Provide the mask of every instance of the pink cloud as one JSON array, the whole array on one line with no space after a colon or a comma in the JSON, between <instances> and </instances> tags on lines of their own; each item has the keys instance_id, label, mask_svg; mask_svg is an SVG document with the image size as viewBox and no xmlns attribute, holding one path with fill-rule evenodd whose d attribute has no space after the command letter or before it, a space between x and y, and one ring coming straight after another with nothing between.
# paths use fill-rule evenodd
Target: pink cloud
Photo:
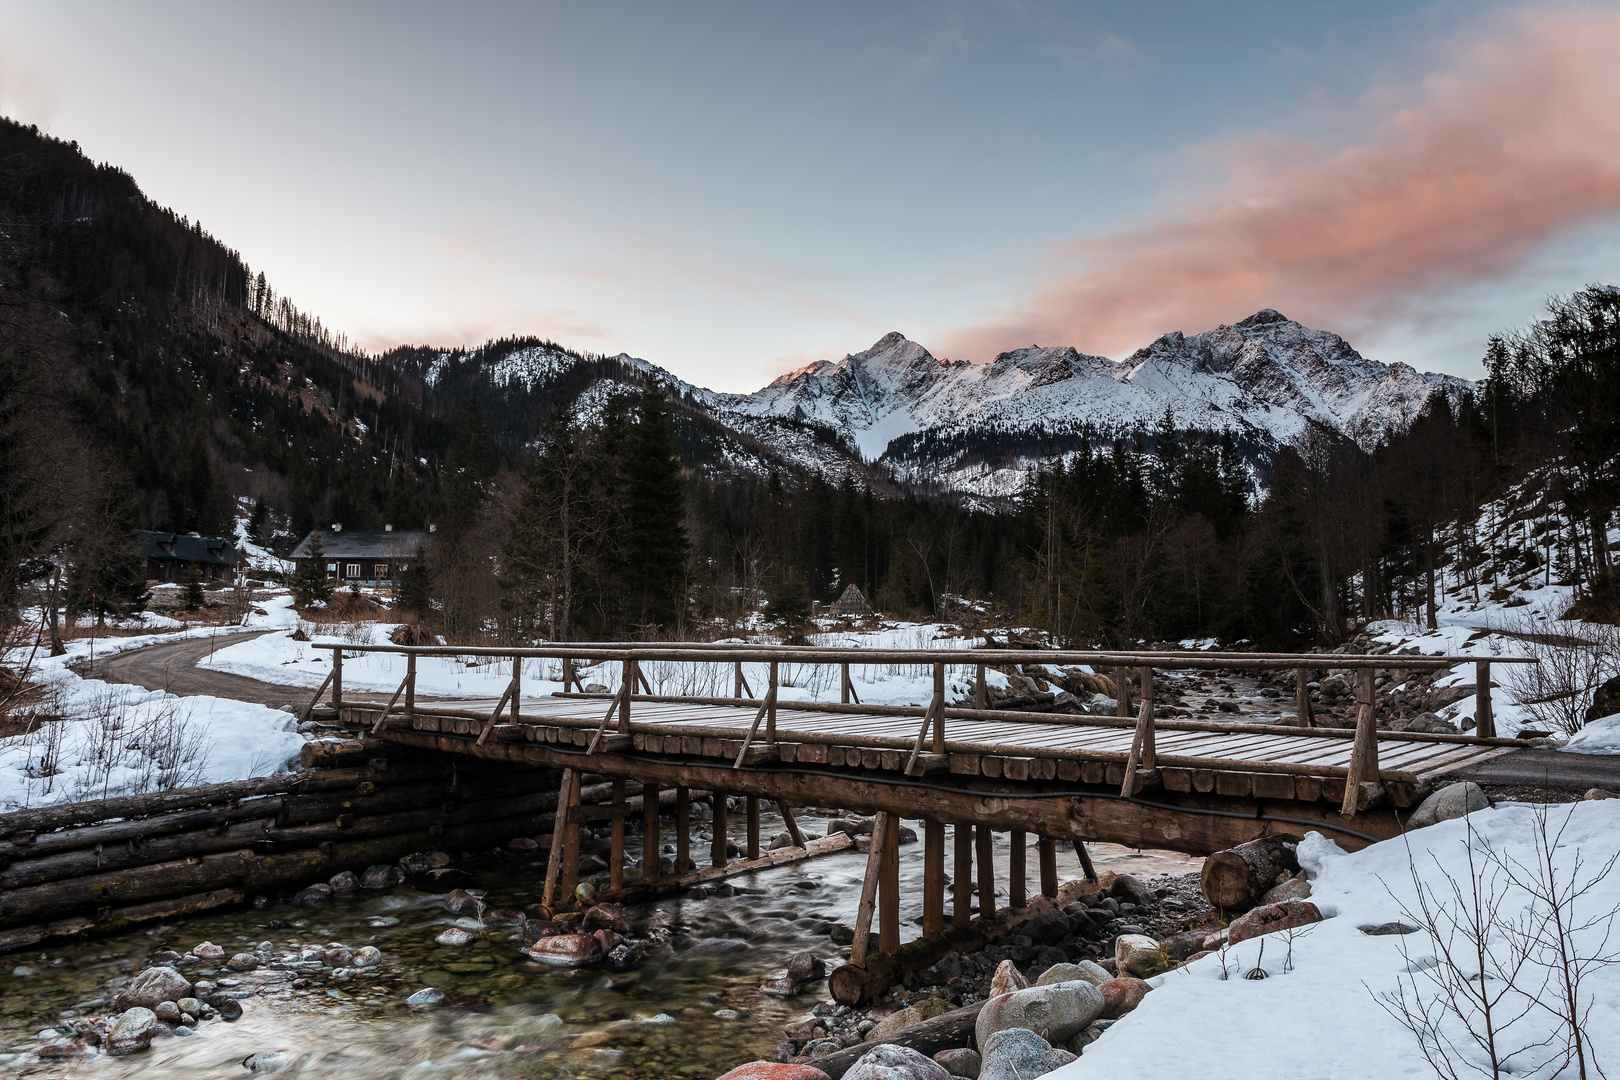
<instances>
[{"instance_id":1,"label":"pink cloud","mask_svg":"<svg viewBox=\"0 0 1620 1080\"><path fill-rule=\"evenodd\" d=\"M1090 352L1121 355L1172 329L1202 330L1270 306L1309 324L1344 330L1409 311L1426 297L1512 274L1549 238L1620 210L1620 12L1530 10L1506 18L1492 33L1454 47L1447 69L1428 78L1400 105L1385 106L1366 139L1336 147L1267 136L1208 147L1223 176L1218 189L1145 226L1064 245L1056 253L1060 269L1033 297L947 336L945 352L983 360L1003 349L1032 344L1071 344Z\"/></svg>"}]
</instances>

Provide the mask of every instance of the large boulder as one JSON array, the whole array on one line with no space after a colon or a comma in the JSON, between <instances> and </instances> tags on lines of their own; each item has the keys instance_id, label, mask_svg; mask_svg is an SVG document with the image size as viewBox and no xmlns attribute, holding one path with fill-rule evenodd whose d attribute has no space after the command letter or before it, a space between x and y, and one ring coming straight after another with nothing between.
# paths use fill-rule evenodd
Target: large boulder
<instances>
[{"instance_id":1,"label":"large boulder","mask_svg":"<svg viewBox=\"0 0 1620 1080\"><path fill-rule=\"evenodd\" d=\"M878 1041L916 1024L935 1017L951 1010L949 1003L932 997L920 999L913 1005L900 1009L879 1021L865 1036L865 1041Z\"/></svg>"},{"instance_id":2,"label":"large boulder","mask_svg":"<svg viewBox=\"0 0 1620 1080\"><path fill-rule=\"evenodd\" d=\"M1315 904L1308 901L1296 899L1255 908L1232 922L1227 929L1227 945L1235 945L1243 941L1267 934L1299 927L1322 921L1323 916Z\"/></svg>"},{"instance_id":3,"label":"large boulder","mask_svg":"<svg viewBox=\"0 0 1620 1080\"><path fill-rule=\"evenodd\" d=\"M916 1050L895 1044L881 1044L864 1054L843 1076L843 1080L950 1080L950 1075L945 1068Z\"/></svg>"},{"instance_id":4,"label":"large boulder","mask_svg":"<svg viewBox=\"0 0 1620 1080\"><path fill-rule=\"evenodd\" d=\"M1083 981L1099 986L1114 976L1094 961L1083 959L1075 963L1063 963L1052 965L1035 980L1036 987L1071 981Z\"/></svg>"},{"instance_id":5,"label":"large boulder","mask_svg":"<svg viewBox=\"0 0 1620 1080\"><path fill-rule=\"evenodd\" d=\"M994 1033L981 1047L982 1062L978 1080L1032 1080L1076 1059L1069 1051L1054 1048L1034 1032L1026 1029L1014 1028Z\"/></svg>"},{"instance_id":6,"label":"large boulder","mask_svg":"<svg viewBox=\"0 0 1620 1080\"><path fill-rule=\"evenodd\" d=\"M1109 895L1121 902L1128 902L1141 907L1150 905L1155 901L1152 893L1141 880L1130 874L1119 874L1114 880L1109 889Z\"/></svg>"},{"instance_id":7,"label":"large boulder","mask_svg":"<svg viewBox=\"0 0 1620 1080\"><path fill-rule=\"evenodd\" d=\"M631 927L618 904L604 903L595 905L585 912L581 925L586 931L608 930L624 936L631 935Z\"/></svg>"},{"instance_id":8,"label":"large boulder","mask_svg":"<svg viewBox=\"0 0 1620 1080\"><path fill-rule=\"evenodd\" d=\"M1088 982L1080 980L1034 987L989 1000L981 1009L974 1028L978 1044L983 1047L991 1035L999 1031L1015 1028L1026 1028L1053 1042L1062 1042L1083 1029L1100 1016L1104 1007L1104 999L1098 987Z\"/></svg>"},{"instance_id":9,"label":"large boulder","mask_svg":"<svg viewBox=\"0 0 1620 1080\"><path fill-rule=\"evenodd\" d=\"M595 936L584 934L559 934L540 939L527 948L526 955L534 961L556 967L580 967L600 962L604 956L601 943Z\"/></svg>"},{"instance_id":10,"label":"large boulder","mask_svg":"<svg viewBox=\"0 0 1620 1080\"><path fill-rule=\"evenodd\" d=\"M1011 959L1001 961L992 977L989 996L993 998L1030 988L1031 983L1018 969Z\"/></svg>"},{"instance_id":11,"label":"large boulder","mask_svg":"<svg viewBox=\"0 0 1620 1080\"><path fill-rule=\"evenodd\" d=\"M735 1068L722 1075L718 1080L831 1080L827 1073L810 1065L801 1064L755 1061Z\"/></svg>"},{"instance_id":12,"label":"large boulder","mask_svg":"<svg viewBox=\"0 0 1620 1080\"><path fill-rule=\"evenodd\" d=\"M134 1007L126 1010L117 1020L106 1036L105 1045L108 1053L114 1055L126 1055L149 1047L158 1019L152 1008Z\"/></svg>"},{"instance_id":13,"label":"large boulder","mask_svg":"<svg viewBox=\"0 0 1620 1080\"><path fill-rule=\"evenodd\" d=\"M1292 899L1308 899L1312 892L1310 883L1304 879L1292 878L1268 890L1260 899L1258 906L1264 906L1283 902Z\"/></svg>"},{"instance_id":14,"label":"large boulder","mask_svg":"<svg viewBox=\"0 0 1620 1080\"><path fill-rule=\"evenodd\" d=\"M1155 974L1165 967L1166 954L1160 943L1153 938L1142 934L1121 934L1115 941L1115 959L1116 971L1123 973L1127 972L1138 975Z\"/></svg>"},{"instance_id":15,"label":"large boulder","mask_svg":"<svg viewBox=\"0 0 1620 1080\"><path fill-rule=\"evenodd\" d=\"M954 1048L941 1051L933 1055L934 1061L944 1067L951 1076L969 1080L977 1080L980 1074L982 1062L980 1054L973 1050L964 1048Z\"/></svg>"},{"instance_id":16,"label":"large boulder","mask_svg":"<svg viewBox=\"0 0 1620 1080\"><path fill-rule=\"evenodd\" d=\"M1098 988L1104 998L1104 1009L1102 1015L1103 1019L1115 1019L1133 1010L1152 989L1149 983L1129 976L1111 979L1101 984Z\"/></svg>"},{"instance_id":17,"label":"large boulder","mask_svg":"<svg viewBox=\"0 0 1620 1080\"><path fill-rule=\"evenodd\" d=\"M1407 823L1407 830L1427 827L1441 822L1460 818L1478 810L1489 808L1490 802L1479 785L1470 780L1447 785L1434 792L1420 804Z\"/></svg>"},{"instance_id":18,"label":"large boulder","mask_svg":"<svg viewBox=\"0 0 1620 1080\"><path fill-rule=\"evenodd\" d=\"M121 1010L137 1008L153 1009L162 1001L173 1001L192 996L193 985L171 967L156 966L141 971L115 1001L115 1007Z\"/></svg>"}]
</instances>

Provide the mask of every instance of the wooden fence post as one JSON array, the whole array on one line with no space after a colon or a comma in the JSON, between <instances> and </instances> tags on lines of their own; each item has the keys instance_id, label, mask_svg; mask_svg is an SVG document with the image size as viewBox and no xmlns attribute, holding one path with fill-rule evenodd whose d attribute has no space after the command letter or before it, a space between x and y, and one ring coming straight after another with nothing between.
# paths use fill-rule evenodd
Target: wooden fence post
<instances>
[{"instance_id":1,"label":"wooden fence post","mask_svg":"<svg viewBox=\"0 0 1620 1080\"><path fill-rule=\"evenodd\" d=\"M1355 684L1358 709L1356 729L1350 766L1347 771L1341 814L1346 817L1353 817L1359 808L1361 785L1364 781L1377 782L1380 776L1378 757L1376 715L1372 668L1361 668L1356 673Z\"/></svg>"},{"instance_id":2,"label":"wooden fence post","mask_svg":"<svg viewBox=\"0 0 1620 1080\"><path fill-rule=\"evenodd\" d=\"M1130 681L1127 668L1120 667L1114 669L1114 679L1116 690L1116 716L1121 717L1129 717L1131 713L1131 704Z\"/></svg>"},{"instance_id":3,"label":"wooden fence post","mask_svg":"<svg viewBox=\"0 0 1620 1080\"><path fill-rule=\"evenodd\" d=\"M333 660L332 675L332 702L334 711L341 723L342 691L342 665L343 653L341 648L337 648L332 651Z\"/></svg>"},{"instance_id":4,"label":"wooden fence post","mask_svg":"<svg viewBox=\"0 0 1620 1080\"><path fill-rule=\"evenodd\" d=\"M973 843L973 826L959 822L952 825L954 848L953 871L953 907L952 926L960 928L969 927L971 920L971 914L974 848Z\"/></svg>"},{"instance_id":5,"label":"wooden fence post","mask_svg":"<svg viewBox=\"0 0 1620 1080\"><path fill-rule=\"evenodd\" d=\"M900 820L897 814L889 814L885 823L880 869L879 914L879 948L882 953L892 955L900 950L899 886L898 853ZM874 848L876 845L876 828L874 828Z\"/></svg>"},{"instance_id":6,"label":"wooden fence post","mask_svg":"<svg viewBox=\"0 0 1620 1080\"><path fill-rule=\"evenodd\" d=\"M840 700L842 704L846 704L850 703L850 692L851 688L850 673L850 664L846 661L841 663L840 667L841 679L841 695Z\"/></svg>"},{"instance_id":7,"label":"wooden fence post","mask_svg":"<svg viewBox=\"0 0 1620 1080\"><path fill-rule=\"evenodd\" d=\"M938 821L930 819L924 821L924 864L923 937L928 940L936 940L943 934L944 882L944 867L945 825Z\"/></svg>"},{"instance_id":8,"label":"wooden fence post","mask_svg":"<svg viewBox=\"0 0 1620 1080\"><path fill-rule=\"evenodd\" d=\"M1309 669L1303 668L1296 668L1296 723L1302 727L1315 727L1314 715L1310 700L1309 681Z\"/></svg>"},{"instance_id":9,"label":"wooden fence post","mask_svg":"<svg viewBox=\"0 0 1620 1080\"><path fill-rule=\"evenodd\" d=\"M416 674L416 666L417 658L415 652L407 655L405 711L408 722L414 718L415 704Z\"/></svg>"},{"instance_id":10,"label":"wooden fence post","mask_svg":"<svg viewBox=\"0 0 1620 1080\"><path fill-rule=\"evenodd\" d=\"M520 722L520 706L522 657L514 654L513 661L512 692L510 707L511 723L516 724Z\"/></svg>"},{"instance_id":11,"label":"wooden fence post","mask_svg":"<svg viewBox=\"0 0 1620 1080\"><path fill-rule=\"evenodd\" d=\"M777 692L779 684L779 662L772 660L770 664L769 671L770 685L767 698L766 733L766 741L768 745L776 743L776 712Z\"/></svg>"},{"instance_id":12,"label":"wooden fence post","mask_svg":"<svg viewBox=\"0 0 1620 1080\"><path fill-rule=\"evenodd\" d=\"M979 915L981 919L994 914L996 909L995 890L995 873L993 859L993 833L987 825L980 824L975 827L975 844L977 855L977 888L979 907Z\"/></svg>"},{"instance_id":13,"label":"wooden fence post","mask_svg":"<svg viewBox=\"0 0 1620 1080\"><path fill-rule=\"evenodd\" d=\"M630 733L630 719L631 699L633 695L636 680L639 674L637 662L634 658L623 661L622 681L623 680L622 695L620 700L618 729L620 733Z\"/></svg>"},{"instance_id":14,"label":"wooden fence post","mask_svg":"<svg viewBox=\"0 0 1620 1080\"><path fill-rule=\"evenodd\" d=\"M1022 830L1011 830L1009 834L1010 845L1009 862L1009 907L1017 909L1027 906L1027 869L1026 865L1027 845L1026 833Z\"/></svg>"},{"instance_id":15,"label":"wooden fence post","mask_svg":"<svg viewBox=\"0 0 1620 1080\"><path fill-rule=\"evenodd\" d=\"M1056 897L1058 889L1058 878L1056 864L1056 841L1049 837L1041 836L1038 839L1038 856L1041 885L1041 894L1046 897Z\"/></svg>"},{"instance_id":16,"label":"wooden fence post","mask_svg":"<svg viewBox=\"0 0 1620 1080\"><path fill-rule=\"evenodd\" d=\"M946 751L944 718L945 700L945 665L937 662L934 666L934 683L933 706L934 710L932 752L943 755Z\"/></svg>"},{"instance_id":17,"label":"wooden fence post","mask_svg":"<svg viewBox=\"0 0 1620 1080\"><path fill-rule=\"evenodd\" d=\"M986 674L986 664L981 662L976 665L976 678L974 696L974 708L981 711L986 709L988 704L988 692Z\"/></svg>"},{"instance_id":18,"label":"wooden fence post","mask_svg":"<svg viewBox=\"0 0 1620 1080\"><path fill-rule=\"evenodd\" d=\"M1482 738L1496 738L1491 690L1490 661L1476 661L1476 691L1475 736Z\"/></svg>"}]
</instances>

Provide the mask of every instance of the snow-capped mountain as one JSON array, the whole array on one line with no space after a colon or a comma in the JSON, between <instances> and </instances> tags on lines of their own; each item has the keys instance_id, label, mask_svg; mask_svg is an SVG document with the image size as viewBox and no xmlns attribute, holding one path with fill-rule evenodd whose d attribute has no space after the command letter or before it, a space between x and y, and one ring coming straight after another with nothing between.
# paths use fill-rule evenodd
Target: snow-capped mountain
<instances>
[{"instance_id":1,"label":"snow-capped mountain","mask_svg":"<svg viewBox=\"0 0 1620 1080\"><path fill-rule=\"evenodd\" d=\"M715 466L764 470L782 462L837 476L853 470L941 490L993 496L1016 492L1030 463L1067 451L1157 430L1167 419L1179 431L1230 433L1244 454L1259 466L1314 424L1340 432L1367 447L1409 424L1437 394L1454 399L1471 386L1465 380L1367 360L1335 333L1309 329L1268 308L1232 325L1193 335L1169 332L1123 361L1082 354L1070 346L1034 346L1002 353L989 363L942 360L898 332L887 334L867 350L793 370L752 394L722 394L697 387L638 357L585 357L548 342L505 342L451 354L418 350L399 361L433 388L454 380L463 392L525 397L570 377L583 405L653 375L692 411L712 421L726 445Z\"/></svg>"}]
</instances>

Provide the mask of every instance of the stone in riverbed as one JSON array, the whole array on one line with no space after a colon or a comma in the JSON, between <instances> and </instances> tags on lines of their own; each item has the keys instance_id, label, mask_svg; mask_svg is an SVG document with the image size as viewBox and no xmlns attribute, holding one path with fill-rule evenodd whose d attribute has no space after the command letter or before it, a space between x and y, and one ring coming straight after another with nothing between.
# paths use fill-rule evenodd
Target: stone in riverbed
<instances>
[{"instance_id":1,"label":"stone in riverbed","mask_svg":"<svg viewBox=\"0 0 1620 1080\"><path fill-rule=\"evenodd\" d=\"M182 1011L174 1001L165 1001L157 1004L153 1011L158 1021L171 1024L179 1023Z\"/></svg>"},{"instance_id":2,"label":"stone in riverbed","mask_svg":"<svg viewBox=\"0 0 1620 1080\"><path fill-rule=\"evenodd\" d=\"M153 967L141 971L115 1001L115 1007L124 1010L138 1007L150 1010L162 1001L173 1001L192 995L193 985L171 967Z\"/></svg>"},{"instance_id":3,"label":"stone in riverbed","mask_svg":"<svg viewBox=\"0 0 1620 1080\"><path fill-rule=\"evenodd\" d=\"M359 880L352 871L342 871L330 878L327 883L334 894L346 894L356 891L360 886Z\"/></svg>"},{"instance_id":4,"label":"stone in riverbed","mask_svg":"<svg viewBox=\"0 0 1620 1080\"><path fill-rule=\"evenodd\" d=\"M196 1016L202 1015L203 1004L197 997L186 997L176 1000L175 1005L180 1013ZM199 992L194 988L194 993Z\"/></svg>"},{"instance_id":5,"label":"stone in riverbed","mask_svg":"<svg viewBox=\"0 0 1620 1080\"><path fill-rule=\"evenodd\" d=\"M825 977L825 962L812 952L801 952L793 955L788 962L787 969L788 976L803 982L816 980Z\"/></svg>"},{"instance_id":6,"label":"stone in riverbed","mask_svg":"<svg viewBox=\"0 0 1620 1080\"><path fill-rule=\"evenodd\" d=\"M241 952L232 956L226 965L230 970L240 972L248 972L256 970L260 966L258 957L254 953Z\"/></svg>"},{"instance_id":7,"label":"stone in riverbed","mask_svg":"<svg viewBox=\"0 0 1620 1080\"><path fill-rule=\"evenodd\" d=\"M853 943L855 936L855 930L846 924L839 923L833 925L829 931L830 940L837 945L848 945Z\"/></svg>"},{"instance_id":8,"label":"stone in riverbed","mask_svg":"<svg viewBox=\"0 0 1620 1080\"><path fill-rule=\"evenodd\" d=\"M933 1055L934 1061L942 1066L951 1076L971 1080L979 1080L982 1062L980 1054L973 1050L962 1048L955 1048L941 1051Z\"/></svg>"},{"instance_id":9,"label":"stone in riverbed","mask_svg":"<svg viewBox=\"0 0 1620 1080\"><path fill-rule=\"evenodd\" d=\"M444 991L429 986L412 994L406 1000L406 1004L414 1006L436 1006L444 1000Z\"/></svg>"},{"instance_id":10,"label":"stone in riverbed","mask_svg":"<svg viewBox=\"0 0 1620 1080\"><path fill-rule=\"evenodd\" d=\"M830 1080L828 1074L810 1065L757 1061L734 1068L723 1075L717 1080Z\"/></svg>"},{"instance_id":11,"label":"stone in riverbed","mask_svg":"<svg viewBox=\"0 0 1620 1080\"><path fill-rule=\"evenodd\" d=\"M1150 906L1154 901L1153 894L1139 878L1129 874L1121 874L1114 877L1107 894L1121 903L1131 903L1139 907Z\"/></svg>"},{"instance_id":12,"label":"stone in riverbed","mask_svg":"<svg viewBox=\"0 0 1620 1080\"><path fill-rule=\"evenodd\" d=\"M944 1067L914 1049L896 1044L880 1044L863 1055L844 1075L843 1080L949 1080L950 1075Z\"/></svg>"},{"instance_id":13,"label":"stone in riverbed","mask_svg":"<svg viewBox=\"0 0 1620 1080\"><path fill-rule=\"evenodd\" d=\"M134 1007L123 1012L106 1036L105 1044L108 1054L127 1055L149 1047L158 1020L152 1009L143 1007Z\"/></svg>"},{"instance_id":14,"label":"stone in riverbed","mask_svg":"<svg viewBox=\"0 0 1620 1080\"><path fill-rule=\"evenodd\" d=\"M619 971L632 970L641 966L644 961L642 954L627 944L622 943L617 945L607 953L607 963L612 970Z\"/></svg>"},{"instance_id":15,"label":"stone in riverbed","mask_svg":"<svg viewBox=\"0 0 1620 1080\"><path fill-rule=\"evenodd\" d=\"M489 924L499 926L523 926L528 919L521 910L510 908L497 908L491 910L486 914L485 919Z\"/></svg>"},{"instance_id":16,"label":"stone in riverbed","mask_svg":"<svg viewBox=\"0 0 1620 1080\"><path fill-rule=\"evenodd\" d=\"M1106 1019L1115 1019L1133 1010L1152 988L1148 983L1140 979L1129 977L1121 977L1108 980L1098 987L1104 998L1104 1009L1101 1015Z\"/></svg>"},{"instance_id":17,"label":"stone in riverbed","mask_svg":"<svg viewBox=\"0 0 1620 1080\"><path fill-rule=\"evenodd\" d=\"M1121 934L1115 941L1115 959L1116 971L1137 974L1156 973L1155 968L1162 970L1164 963L1164 951L1156 940L1144 934Z\"/></svg>"},{"instance_id":18,"label":"stone in riverbed","mask_svg":"<svg viewBox=\"0 0 1620 1080\"><path fill-rule=\"evenodd\" d=\"M281 1051L261 1051L245 1058L242 1062L242 1066L248 1071L254 1073L267 1073L281 1071L288 1063L288 1059L285 1053Z\"/></svg>"},{"instance_id":19,"label":"stone in riverbed","mask_svg":"<svg viewBox=\"0 0 1620 1080\"><path fill-rule=\"evenodd\" d=\"M219 961L224 959L227 951L221 946L206 941L191 949L192 954L201 960L210 961Z\"/></svg>"},{"instance_id":20,"label":"stone in riverbed","mask_svg":"<svg viewBox=\"0 0 1620 1080\"><path fill-rule=\"evenodd\" d=\"M1001 961L993 974L990 987L989 996L994 998L1029 988L1031 983L1017 968L1011 959Z\"/></svg>"},{"instance_id":21,"label":"stone in riverbed","mask_svg":"<svg viewBox=\"0 0 1620 1080\"><path fill-rule=\"evenodd\" d=\"M444 909L453 914L460 914L475 913L483 906L481 901L464 890L457 888L448 893L443 902Z\"/></svg>"},{"instance_id":22,"label":"stone in riverbed","mask_svg":"<svg viewBox=\"0 0 1620 1080\"><path fill-rule=\"evenodd\" d=\"M770 996L785 998L796 996L799 992L800 986L798 981L788 977L780 977L767 980L760 985L760 992Z\"/></svg>"},{"instance_id":23,"label":"stone in riverbed","mask_svg":"<svg viewBox=\"0 0 1620 1080\"><path fill-rule=\"evenodd\" d=\"M865 1041L879 1041L916 1024L952 1010L951 1005L937 998L927 997L917 1000L913 1005L900 1009L881 1020L865 1034Z\"/></svg>"},{"instance_id":24,"label":"stone in riverbed","mask_svg":"<svg viewBox=\"0 0 1620 1080\"><path fill-rule=\"evenodd\" d=\"M474 936L467 931L452 927L443 931L434 939L436 943L447 945L462 945L471 942Z\"/></svg>"},{"instance_id":25,"label":"stone in riverbed","mask_svg":"<svg viewBox=\"0 0 1620 1080\"><path fill-rule=\"evenodd\" d=\"M238 1000L220 995L214 995L206 1001L216 1012L220 1019L227 1022L234 1022L242 1016L243 1008Z\"/></svg>"},{"instance_id":26,"label":"stone in riverbed","mask_svg":"<svg viewBox=\"0 0 1620 1080\"><path fill-rule=\"evenodd\" d=\"M317 883L299 891L294 897L294 901L298 906L307 907L316 907L326 902L332 894L332 890L330 886L324 883Z\"/></svg>"},{"instance_id":27,"label":"stone in riverbed","mask_svg":"<svg viewBox=\"0 0 1620 1080\"><path fill-rule=\"evenodd\" d=\"M552 966L565 967L580 967L600 962L603 958L601 943L593 935L579 934L560 934L543 938L530 945L526 951L527 956L534 961Z\"/></svg>"},{"instance_id":28,"label":"stone in riverbed","mask_svg":"<svg viewBox=\"0 0 1620 1080\"><path fill-rule=\"evenodd\" d=\"M1099 986L1114 976L1095 962L1088 960L1081 960L1074 963L1055 964L1040 975L1033 985L1042 986L1071 981L1084 981Z\"/></svg>"},{"instance_id":29,"label":"stone in riverbed","mask_svg":"<svg viewBox=\"0 0 1620 1080\"><path fill-rule=\"evenodd\" d=\"M991 1035L999 1031L1015 1028L1026 1028L1051 1041L1061 1043L1086 1027L1102 1014L1104 999L1098 987L1084 980L1033 987L989 1000L980 1011L974 1028L978 1043L982 1048Z\"/></svg>"},{"instance_id":30,"label":"stone in riverbed","mask_svg":"<svg viewBox=\"0 0 1620 1080\"><path fill-rule=\"evenodd\" d=\"M844 1048L843 1043L835 1037L826 1037L808 1042L803 1051L804 1056L814 1059L841 1052Z\"/></svg>"},{"instance_id":31,"label":"stone in riverbed","mask_svg":"<svg viewBox=\"0 0 1620 1080\"><path fill-rule=\"evenodd\" d=\"M588 931L601 930L608 930L627 937L632 931L618 904L604 903L593 906L585 912L582 922L582 928Z\"/></svg>"},{"instance_id":32,"label":"stone in riverbed","mask_svg":"<svg viewBox=\"0 0 1620 1080\"><path fill-rule=\"evenodd\" d=\"M1444 821L1460 818L1478 810L1489 808L1490 802L1479 785L1471 780L1447 785L1434 792L1420 804L1407 823L1407 830L1422 828Z\"/></svg>"},{"instance_id":33,"label":"stone in riverbed","mask_svg":"<svg viewBox=\"0 0 1620 1080\"><path fill-rule=\"evenodd\" d=\"M384 889L396 884L399 879L398 871L392 866L379 864L368 867L361 875L360 882L362 887L368 889Z\"/></svg>"},{"instance_id":34,"label":"stone in riverbed","mask_svg":"<svg viewBox=\"0 0 1620 1080\"><path fill-rule=\"evenodd\" d=\"M1317 906L1308 901L1296 899L1253 909L1232 922L1228 928L1227 944L1232 945L1270 933L1296 928L1322 921L1323 916Z\"/></svg>"},{"instance_id":35,"label":"stone in riverbed","mask_svg":"<svg viewBox=\"0 0 1620 1080\"><path fill-rule=\"evenodd\" d=\"M995 1032L982 1046L979 1080L1028 1080L1042 1075L1074 1060L1075 1056L1067 1051L1054 1048L1032 1030L1013 1028Z\"/></svg>"}]
</instances>

